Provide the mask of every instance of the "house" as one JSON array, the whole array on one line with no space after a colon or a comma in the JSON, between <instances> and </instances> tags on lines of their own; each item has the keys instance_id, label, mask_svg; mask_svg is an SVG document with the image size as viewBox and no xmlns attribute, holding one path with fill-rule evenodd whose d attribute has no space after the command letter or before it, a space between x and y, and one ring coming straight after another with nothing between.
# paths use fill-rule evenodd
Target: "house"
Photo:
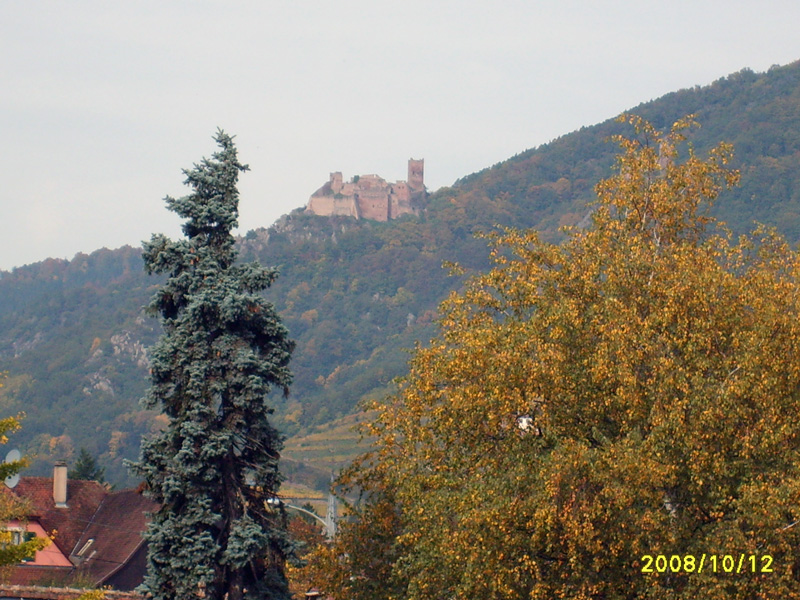
<instances>
[{"instance_id":1,"label":"house","mask_svg":"<svg viewBox=\"0 0 800 600\"><path fill-rule=\"evenodd\" d=\"M27 504L27 523L7 523L7 529L18 530L41 537L52 535L52 544L37 553L34 559L17 565L12 569L9 583L21 585L38 584L58 585L79 581L95 586L108 586L120 590L132 590L142 582L146 567L146 548L142 536L150 513L157 509L157 505L135 490L111 491L95 481L68 480L66 464L56 463L53 478L41 477L21 477L15 488L2 490L14 495Z\"/></svg>"}]
</instances>

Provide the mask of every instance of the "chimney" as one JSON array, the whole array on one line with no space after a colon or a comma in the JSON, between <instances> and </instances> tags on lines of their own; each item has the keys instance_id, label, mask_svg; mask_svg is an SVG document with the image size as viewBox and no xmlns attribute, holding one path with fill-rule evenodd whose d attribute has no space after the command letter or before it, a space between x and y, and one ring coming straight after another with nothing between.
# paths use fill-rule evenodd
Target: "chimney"
<instances>
[{"instance_id":1,"label":"chimney","mask_svg":"<svg viewBox=\"0 0 800 600\"><path fill-rule=\"evenodd\" d=\"M67 508L67 466L65 462L61 461L55 463L54 467L53 484L53 499L57 508Z\"/></svg>"}]
</instances>

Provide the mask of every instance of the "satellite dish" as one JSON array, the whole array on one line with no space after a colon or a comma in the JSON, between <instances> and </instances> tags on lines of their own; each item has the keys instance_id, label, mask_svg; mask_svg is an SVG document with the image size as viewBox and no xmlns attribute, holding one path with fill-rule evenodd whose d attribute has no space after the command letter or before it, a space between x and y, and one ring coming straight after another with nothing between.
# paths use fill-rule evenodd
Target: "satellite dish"
<instances>
[{"instance_id":1,"label":"satellite dish","mask_svg":"<svg viewBox=\"0 0 800 600\"><path fill-rule=\"evenodd\" d=\"M5 459L4 463L10 463L18 461L21 459L21 452L17 449L11 449L8 453ZM20 478L20 474L16 473L8 477L3 481L8 488L13 489L19 482Z\"/></svg>"}]
</instances>

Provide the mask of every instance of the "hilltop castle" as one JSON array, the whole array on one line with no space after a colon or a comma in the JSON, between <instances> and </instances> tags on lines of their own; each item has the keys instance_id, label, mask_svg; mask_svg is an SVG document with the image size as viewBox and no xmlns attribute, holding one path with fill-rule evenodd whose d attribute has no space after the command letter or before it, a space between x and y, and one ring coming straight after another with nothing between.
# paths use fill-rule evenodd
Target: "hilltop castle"
<instances>
[{"instance_id":1,"label":"hilltop castle","mask_svg":"<svg viewBox=\"0 0 800 600\"><path fill-rule=\"evenodd\" d=\"M418 214L426 195L424 184L424 159L417 160L408 159L408 180L389 183L377 175L354 176L349 182L343 182L342 172L330 173L330 180L312 194L305 210L309 213L326 216L333 215L342 215L381 221L393 219L403 214Z\"/></svg>"}]
</instances>

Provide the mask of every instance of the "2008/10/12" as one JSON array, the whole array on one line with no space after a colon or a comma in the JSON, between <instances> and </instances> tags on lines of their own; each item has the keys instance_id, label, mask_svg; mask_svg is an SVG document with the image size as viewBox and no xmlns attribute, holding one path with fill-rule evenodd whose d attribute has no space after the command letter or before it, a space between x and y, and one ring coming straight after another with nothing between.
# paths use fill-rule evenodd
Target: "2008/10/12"
<instances>
[{"instance_id":1,"label":"2008/10/12","mask_svg":"<svg viewBox=\"0 0 800 600\"><path fill-rule=\"evenodd\" d=\"M771 555L763 555L759 557L754 554L747 556L743 553L736 557L732 555L708 555L704 553L698 558L694 555L672 555L668 557L664 555L643 555L641 559L644 563L641 570L642 573L663 573L669 571L673 573L702 573L704 568L709 569L714 573L720 572L731 573L741 573L744 566L744 572L761 573L773 573L772 567L773 559ZM760 569L756 564L760 562Z\"/></svg>"}]
</instances>

